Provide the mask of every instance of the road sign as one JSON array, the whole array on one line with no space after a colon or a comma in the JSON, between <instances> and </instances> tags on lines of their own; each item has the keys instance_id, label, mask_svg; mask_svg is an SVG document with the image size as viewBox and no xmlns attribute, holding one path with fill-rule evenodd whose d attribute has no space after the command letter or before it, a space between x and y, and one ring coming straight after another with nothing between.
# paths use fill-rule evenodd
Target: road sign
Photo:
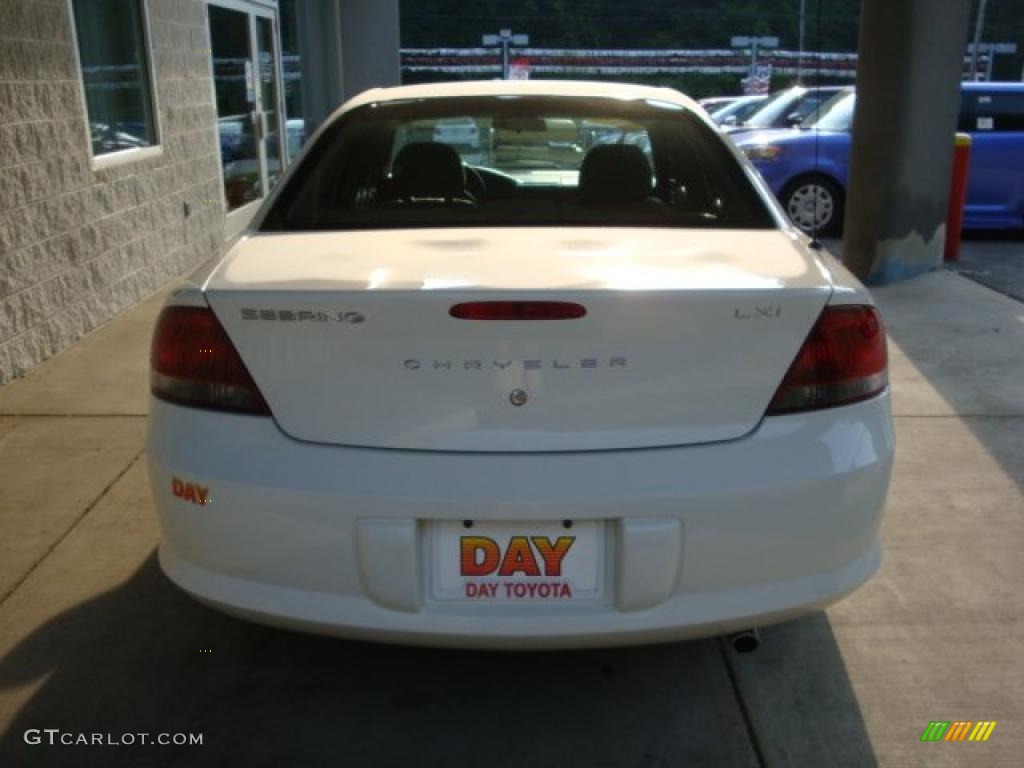
<instances>
[{"instance_id":1,"label":"road sign","mask_svg":"<svg viewBox=\"0 0 1024 768\"><path fill-rule=\"evenodd\" d=\"M530 63L528 59L520 57L511 60L509 67L509 74L508 79L513 80L529 80Z\"/></svg>"},{"instance_id":2,"label":"road sign","mask_svg":"<svg viewBox=\"0 0 1024 768\"><path fill-rule=\"evenodd\" d=\"M1014 43L980 43L978 46L979 53L1012 54L1017 54L1017 45ZM973 53L975 47L973 43L968 43L968 53Z\"/></svg>"},{"instance_id":3,"label":"road sign","mask_svg":"<svg viewBox=\"0 0 1024 768\"><path fill-rule=\"evenodd\" d=\"M777 48L779 44L779 38L776 36L752 37L748 36L735 36L731 38L731 47L736 48L746 48L756 46L762 48Z\"/></svg>"},{"instance_id":4,"label":"road sign","mask_svg":"<svg viewBox=\"0 0 1024 768\"><path fill-rule=\"evenodd\" d=\"M744 94L764 94L770 92L772 69L771 64L760 64L755 67L753 74L741 79L741 84Z\"/></svg>"},{"instance_id":5,"label":"road sign","mask_svg":"<svg viewBox=\"0 0 1024 768\"><path fill-rule=\"evenodd\" d=\"M731 38L731 48L749 48L751 55L751 60L748 78L743 81L744 89L756 87L752 84L757 78L759 48L778 48L779 38L774 36L755 37L745 36L735 36ZM767 92L758 90L745 90L745 92L752 93ZM770 81L770 76L766 80Z\"/></svg>"},{"instance_id":6,"label":"road sign","mask_svg":"<svg viewBox=\"0 0 1024 768\"><path fill-rule=\"evenodd\" d=\"M488 47L500 47L502 54L502 71L503 79L510 79L511 75L509 57L511 46L525 47L529 45L529 36L524 34L513 34L510 29L501 29L498 34L486 34L482 36L483 46ZM525 76L518 72L513 79L528 79L528 68L527 66Z\"/></svg>"},{"instance_id":7,"label":"road sign","mask_svg":"<svg viewBox=\"0 0 1024 768\"><path fill-rule=\"evenodd\" d=\"M494 47L505 44L524 47L529 45L529 36L524 34L514 34L509 30L501 30L499 34L486 34L482 36L482 44L486 47Z\"/></svg>"}]
</instances>

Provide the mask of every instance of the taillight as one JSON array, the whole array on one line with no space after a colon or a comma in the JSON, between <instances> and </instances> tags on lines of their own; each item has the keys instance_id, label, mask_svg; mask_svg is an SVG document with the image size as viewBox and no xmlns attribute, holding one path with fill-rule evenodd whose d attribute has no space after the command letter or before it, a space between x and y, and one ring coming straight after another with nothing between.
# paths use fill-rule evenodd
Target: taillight
<instances>
[{"instance_id":1,"label":"taillight","mask_svg":"<svg viewBox=\"0 0 1024 768\"><path fill-rule=\"evenodd\" d=\"M154 335L151 352L151 390L153 395L164 400L188 406L253 414L270 415L269 408L233 345L212 310L202 307L170 306L161 312Z\"/></svg>"},{"instance_id":2,"label":"taillight","mask_svg":"<svg viewBox=\"0 0 1024 768\"><path fill-rule=\"evenodd\" d=\"M887 384L887 358L885 334L878 311L870 306L840 306L826 308L800 350L769 406L768 415L832 407L864 400L881 392Z\"/></svg>"},{"instance_id":3,"label":"taillight","mask_svg":"<svg viewBox=\"0 0 1024 768\"><path fill-rule=\"evenodd\" d=\"M586 308L578 303L554 301L483 301L454 304L449 311L450 316L458 319L500 321L524 321L577 319L586 315Z\"/></svg>"}]
</instances>

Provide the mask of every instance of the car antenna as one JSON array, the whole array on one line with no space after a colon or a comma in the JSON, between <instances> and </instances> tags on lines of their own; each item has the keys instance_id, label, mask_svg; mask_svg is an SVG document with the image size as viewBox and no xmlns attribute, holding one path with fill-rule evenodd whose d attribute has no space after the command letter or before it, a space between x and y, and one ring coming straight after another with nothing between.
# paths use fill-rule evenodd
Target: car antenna
<instances>
[{"instance_id":1,"label":"car antenna","mask_svg":"<svg viewBox=\"0 0 1024 768\"><path fill-rule=\"evenodd\" d=\"M818 98L822 98L821 88L821 37L822 1L818 0L817 4L815 66L815 87L819 89ZM815 250L822 250L822 245L818 236L819 223L818 210L819 195L815 192L813 200L813 213L811 239L809 247ZM820 132L819 121L821 117L820 110L822 102L819 100L818 105L815 110L818 114L813 126L814 134L814 170L818 172L819 162L819 140Z\"/></svg>"}]
</instances>

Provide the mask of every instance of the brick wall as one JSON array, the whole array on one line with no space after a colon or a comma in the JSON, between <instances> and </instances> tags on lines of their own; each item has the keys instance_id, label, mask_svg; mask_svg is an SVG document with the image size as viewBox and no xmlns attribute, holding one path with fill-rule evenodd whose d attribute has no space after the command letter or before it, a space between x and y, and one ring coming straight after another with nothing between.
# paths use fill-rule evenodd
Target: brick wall
<instances>
[{"instance_id":1,"label":"brick wall","mask_svg":"<svg viewBox=\"0 0 1024 768\"><path fill-rule=\"evenodd\" d=\"M153 50L153 67L163 153L156 157L94 170L91 164L78 71L75 62L69 7L66 0L0 0L0 385L17 376L220 250L223 234L218 142L206 44L206 14L203 0L148 0ZM191 216L184 216L184 203L190 204Z\"/></svg>"}]
</instances>

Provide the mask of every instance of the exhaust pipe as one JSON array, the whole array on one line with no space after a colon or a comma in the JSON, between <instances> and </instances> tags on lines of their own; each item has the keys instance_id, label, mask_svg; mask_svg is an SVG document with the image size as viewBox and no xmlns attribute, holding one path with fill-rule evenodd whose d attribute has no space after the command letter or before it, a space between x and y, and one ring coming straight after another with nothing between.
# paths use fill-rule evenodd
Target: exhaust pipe
<instances>
[{"instance_id":1,"label":"exhaust pipe","mask_svg":"<svg viewBox=\"0 0 1024 768\"><path fill-rule=\"evenodd\" d=\"M736 653L753 653L759 646L760 642L759 631L755 628L738 631L728 636L728 641Z\"/></svg>"}]
</instances>

